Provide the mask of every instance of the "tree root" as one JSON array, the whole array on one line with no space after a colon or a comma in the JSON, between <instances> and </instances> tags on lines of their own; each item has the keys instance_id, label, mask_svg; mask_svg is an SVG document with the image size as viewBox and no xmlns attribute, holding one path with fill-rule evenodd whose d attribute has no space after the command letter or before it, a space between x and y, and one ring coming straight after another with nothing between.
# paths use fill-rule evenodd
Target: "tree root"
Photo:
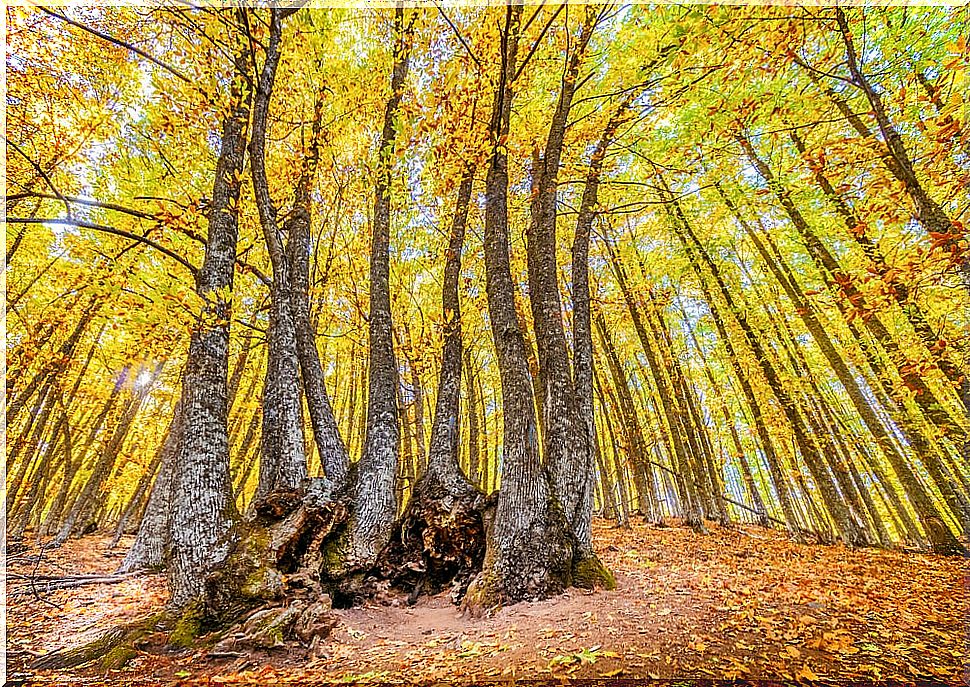
<instances>
[{"instance_id":1,"label":"tree root","mask_svg":"<svg viewBox=\"0 0 970 687\"><path fill-rule=\"evenodd\" d=\"M331 495L324 484L312 482L306 491L276 491L254 504L251 517L239 527L239 538L223 564L206 577L202 599L176 611L171 609L113 629L81 647L62 649L35 660L35 669L71 668L99 661L104 670L120 667L137 653L135 644L154 631L165 630L169 647L211 647L213 657L238 656L248 651L277 649L293 641L313 651L338 623L331 608L357 603L392 588L405 594L412 605L421 594L436 594L450 589L455 604L468 595L465 605L477 612L487 606L549 596L573 584L584 588L615 587L615 579L593 553L577 555L565 522L556 510L557 528L552 532L542 523L536 523L535 535L521 537L508 558L509 589L505 589L485 573L486 537L494 516L495 496L488 498L469 484L447 485L431 473L417 485L411 501L395 525L389 542L367 566L349 567L343 554L349 534L350 503L344 494ZM517 561L528 560L543 543L557 548L552 572L538 564L519 570Z\"/></svg>"},{"instance_id":2,"label":"tree root","mask_svg":"<svg viewBox=\"0 0 970 687\"><path fill-rule=\"evenodd\" d=\"M98 661L104 671L120 668L138 653L133 644L155 630L167 615L163 612L149 615L129 623L112 628L95 639L79 647L61 649L36 658L31 664L32 668L38 670L57 670L76 667Z\"/></svg>"},{"instance_id":3,"label":"tree root","mask_svg":"<svg viewBox=\"0 0 970 687\"><path fill-rule=\"evenodd\" d=\"M616 589L616 580L613 574L602 562L594 552L581 553L577 552L574 556L572 571L572 583L575 587L591 590L597 588L612 590Z\"/></svg>"}]
</instances>

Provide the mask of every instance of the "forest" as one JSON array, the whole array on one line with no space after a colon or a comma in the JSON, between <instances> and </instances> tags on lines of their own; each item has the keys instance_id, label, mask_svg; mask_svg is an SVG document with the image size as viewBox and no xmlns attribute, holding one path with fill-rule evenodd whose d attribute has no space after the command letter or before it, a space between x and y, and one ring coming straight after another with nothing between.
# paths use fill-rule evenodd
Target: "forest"
<instances>
[{"instance_id":1,"label":"forest","mask_svg":"<svg viewBox=\"0 0 970 687\"><path fill-rule=\"evenodd\" d=\"M233 6L6 7L5 365L7 669L21 684L61 684L83 678L191 684L347 683L589 678L851 680L959 684L966 674L970 515L970 157L968 8L398 2L337 9L302 3Z\"/></svg>"}]
</instances>

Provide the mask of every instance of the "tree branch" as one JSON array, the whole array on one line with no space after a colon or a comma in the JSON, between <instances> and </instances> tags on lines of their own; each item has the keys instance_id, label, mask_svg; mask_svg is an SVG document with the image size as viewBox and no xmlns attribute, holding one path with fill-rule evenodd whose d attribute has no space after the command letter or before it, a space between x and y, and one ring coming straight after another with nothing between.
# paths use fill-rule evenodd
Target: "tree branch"
<instances>
[{"instance_id":1,"label":"tree branch","mask_svg":"<svg viewBox=\"0 0 970 687\"><path fill-rule=\"evenodd\" d=\"M66 218L31 218L9 217L5 220L9 223L32 224L53 224L73 226L91 229L136 241L149 246L178 262L185 267L196 277L199 269L179 255L150 239L127 231L108 226L82 220L77 220Z\"/></svg>"},{"instance_id":2,"label":"tree branch","mask_svg":"<svg viewBox=\"0 0 970 687\"><path fill-rule=\"evenodd\" d=\"M71 19L62 14L51 10L42 6L38 5L38 9L45 13L84 31L88 32L103 40L130 51L146 59L187 83L193 84L194 81L173 67L165 63L133 45L78 22Z\"/></svg>"}]
</instances>

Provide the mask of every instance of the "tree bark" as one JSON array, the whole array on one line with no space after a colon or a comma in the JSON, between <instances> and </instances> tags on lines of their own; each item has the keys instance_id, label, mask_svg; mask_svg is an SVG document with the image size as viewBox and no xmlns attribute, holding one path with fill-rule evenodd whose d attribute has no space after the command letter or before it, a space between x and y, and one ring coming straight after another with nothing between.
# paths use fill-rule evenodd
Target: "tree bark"
<instances>
[{"instance_id":1,"label":"tree bark","mask_svg":"<svg viewBox=\"0 0 970 687\"><path fill-rule=\"evenodd\" d=\"M549 477L540 462L532 384L525 339L514 307L516 290L510 267L508 212L508 151L506 147L516 71L522 5L508 5L501 35L501 67L489 127L491 148L485 186L485 241L486 288L490 321L502 385L503 429L502 480L494 519L488 530L486 553L482 572L470 586L464 602L473 613L490 606L558 594L570 584L573 553L568 523L561 509L557 507Z\"/></svg>"},{"instance_id":2,"label":"tree bark","mask_svg":"<svg viewBox=\"0 0 970 687\"><path fill-rule=\"evenodd\" d=\"M471 485L459 469L458 454L460 433L459 413L463 350L460 300L458 287L461 267L461 258L474 177L474 168L468 166L462 174L445 262L442 292L443 345L437 397L432 425L427 473L441 481L447 490L456 496L467 493Z\"/></svg>"},{"instance_id":3,"label":"tree bark","mask_svg":"<svg viewBox=\"0 0 970 687\"><path fill-rule=\"evenodd\" d=\"M231 296L238 232L238 209L251 97L248 81L250 68L245 47L240 45L233 59L229 110L223 122L220 151L213 182L204 262L197 276L196 290L207 303L192 333L182 385L183 439L176 465L171 526L169 585L173 607L184 607L201 597L206 573L227 557L237 518L229 477L229 455L227 417L227 391L229 324L231 320Z\"/></svg>"},{"instance_id":4,"label":"tree bark","mask_svg":"<svg viewBox=\"0 0 970 687\"><path fill-rule=\"evenodd\" d=\"M269 35L265 58L254 96L252 122L252 133L249 146L253 188L261 226L273 272L270 296L270 319L267 333L268 357L263 396L263 420L261 449L256 499L263 498L275 490L290 491L302 489L307 479L306 450L302 424L302 406L296 331L292 308L289 265L278 227L277 212L270 194L265 162L268 116L280 55L282 36L280 13L273 8L270 15Z\"/></svg>"},{"instance_id":5,"label":"tree bark","mask_svg":"<svg viewBox=\"0 0 970 687\"><path fill-rule=\"evenodd\" d=\"M321 91L316 102L310 151L306 158L296 190L292 211L284 226L284 233L288 235L287 250L292 307L296 330L296 341L303 387L305 394L314 438L324 472L336 491L345 486L349 464L349 455L338 426L326 387L320 356L316 344L315 331L311 323L309 301L310 208L310 186L318 163L323 111L323 94Z\"/></svg>"},{"instance_id":6,"label":"tree bark","mask_svg":"<svg viewBox=\"0 0 970 687\"><path fill-rule=\"evenodd\" d=\"M530 220L527 233L527 253L529 292L538 351L539 373L539 408L542 418L544 460L552 478L555 494L576 538L577 554L584 557L595 557L592 547L591 524L594 459L589 434L589 422L583 415L582 403L573 381L563 323L560 291L557 275L557 183L567 122L587 46L603 9L597 6L586 6L584 18L573 52L567 54L564 75L542 155L537 158L532 172L534 183Z\"/></svg>"},{"instance_id":7,"label":"tree bark","mask_svg":"<svg viewBox=\"0 0 970 687\"><path fill-rule=\"evenodd\" d=\"M389 275L390 198L396 135L396 120L408 71L411 45L411 26L405 26L404 8L398 4L394 18L394 58L389 97L386 102L376 175L370 263L369 367L365 446L358 468L351 528L351 556L355 564L371 562L387 541L398 510L394 491L400 445L397 398L399 376L393 341Z\"/></svg>"},{"instance_id":8,"label":"tree bark","mask_svg":"<svg viewBox=\"0 0 970 687\"><path fill-rule=\"evenodd\" d=\"M155 479L133 543L119 569L118 573L125 573L140 569L159 569L166 563L166 548L171 535L170 525L173 502L173 487L176 481L176 471L182 446L184 427L184 413L181 398L177 403L163 442L158 452L159 460L157 475Z\"/></svg>"}]
</instances>

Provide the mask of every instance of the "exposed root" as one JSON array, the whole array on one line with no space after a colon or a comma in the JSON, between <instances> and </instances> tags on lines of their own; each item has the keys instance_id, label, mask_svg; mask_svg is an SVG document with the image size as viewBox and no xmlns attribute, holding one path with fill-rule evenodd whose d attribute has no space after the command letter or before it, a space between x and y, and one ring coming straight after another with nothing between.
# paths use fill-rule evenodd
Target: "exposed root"
<instances>
[{"instance_id":1,"label":"exposed root","mask_svg":"<svg viewBox=\"0 0 970 687\"><path fill-rule=\"evenodd\" d=\"M137 654L133 644L156 629L166 616L164 612L150 615L129 623L112 628L93 640L81 646L57 650L39 657L32 662L31 667L36 670L58 670L76 667L98 661L104 671L120 668Z\"/></svg>"},{"instance_id":2,"label":"exposed root","mask_svg":"<svg viewBox=\"0 0 970 687\"><path fill-rule=\"evenodd\" d=\"M213 647L213 655L231 656L239 652L255 649L271 650L285 646L287 641L295 639L305 646L312 647L320 640L328 636L337 623L328 596L316 601L299 600L287 605L259 609L226 633L224 638Z\"/></svg>"},{"instance_id":3,"label":"exposed root","mask_svg":"<svg viewBox=\"0 0 970 687\"><path fill-rule=\"evenodd\" d=\"M614 576L594 552L581 553L577 552L573 559L572 578L573 586L584 589L591 589L600 588L608 590L616 589L616 581Z\"/></svg>"},{"instance_id":4,"label":"exposed root","mask_svg":"<svg viewBox=\"0 0 970 687\"><path fill-rule=\"evenodd\" d=\"M326 552L333 539L341 536L350 515L345 499L333 499L323 490L312 486L304 495L298 492L276 492L254 505L255 518L247 524L243 535L224 565L206 577L206 614L218 620L221 626L230 625L268 602L280 602L284 599L308 599L312 602L325 594L320 582L327 566Z\"/></svg>"},{"instance_id":5,"label":"exposed root","mask_svg":"<svg viewBox=\"0 0 970 687\"><path fill-rule=\"evenodd\" d=\"M177 611L171 610L113 629L82 647L61 650L35 660L37 669L70 668L98 661L105 670L121 667L136 653L135 643L156 630L166 630L167 644L175 648L211 647L213 656L237 656L253 650L275 650L293 641L313 651L338 623L331 608L354 604L392 588L405 594L412 605L421 594L437 594L450 589L455 604L464 598L466 609L477 615L501 604L551 596L570 586L614 588L616 580L594 554L578 555L564 519L553 503L548 513L554 524L537 521L506 550L501 567L485 565L487 531L493 524L496 497L489 498L467 483L448 485L431 473L420 482L409 505L394 526L390 540L374 561L365 567L349 568L346 555L349 534L350 504L344 494L332 495L320 480L304 491L274 492L253 505L252 516L240 526L240 537L224 563L206 577L203 598Z\"/></svg>"}]
</instances>

